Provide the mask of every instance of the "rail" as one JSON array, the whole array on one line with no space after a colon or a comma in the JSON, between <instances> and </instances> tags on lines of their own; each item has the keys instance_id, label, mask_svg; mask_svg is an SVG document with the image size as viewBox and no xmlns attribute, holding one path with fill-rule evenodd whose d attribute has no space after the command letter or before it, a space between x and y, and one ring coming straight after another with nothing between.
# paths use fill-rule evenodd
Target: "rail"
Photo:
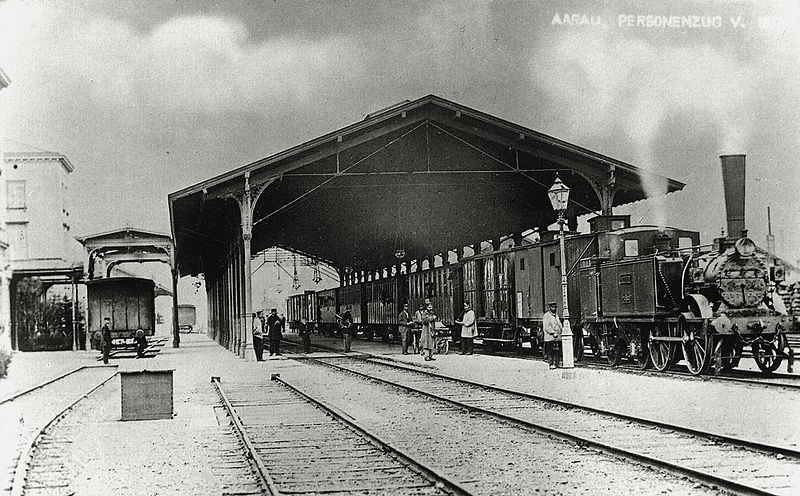
<instances>
[{"instance_id":1,"label":"rail","mask_svg":"<svg viewBox=\"0 0 800 496\"><path fill-rule=\"evenodd\" d=\"M44 433L46 431L57 423L67 412L73 408L80 402L112 379L117 376L117 372L112 375L82 394L63 409L56 413L51 420L42 427L36 430L29 440L24 443L25 449L25 453L19 457L15 469L10 494L12 496L22 496L24 492L25 479L33 456L33 451ZM102 366L94 367L83 366L46 382L29 389L17 395L10 399L3 400L3 402L9 401L16 398L52 383L85 368L105 368L110 366Z\"/></svg>"},{"instance_id":2,"label":"rail","mask_svg":"<svg viewBox=\"0 0 800 496\"><path fill-rule=\"evenodd\" d=\"M701 471L646 454L637 453L586 437L550 427L435 394L427 391L329 363L322 360L310 359L315 362L333 369L348 373L450 404L468 411L480 413L507 423L596 449L616 456L620 456L636 462L655 466L676 474L687 477L742 495L770 495L775 494L765 490L748 486L730 479ZM800 458L800 452L786 448L777 447L721 436L713 435L692 429L605 411L548 398L541 398L542 401L559 405L566 408L577 408L591 413L602 414L630 422L635 422L713 440L733 443L737 447ZM539 396L504 389L428 372L370 360L370 362L419 374L423 374L480 388L538 400ZM359 360L356 356L347 358Z\"/></svg>"}]
</instances>

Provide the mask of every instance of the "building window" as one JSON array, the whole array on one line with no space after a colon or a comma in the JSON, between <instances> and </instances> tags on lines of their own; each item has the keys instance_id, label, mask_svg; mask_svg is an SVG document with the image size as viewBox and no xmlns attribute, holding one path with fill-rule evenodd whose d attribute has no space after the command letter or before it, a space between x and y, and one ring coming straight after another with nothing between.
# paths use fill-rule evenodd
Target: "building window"
<instances>
[{"instance_id":1,"label":"building window","mask_svg":"<svg viewBox=\"0 0 800 496\"><path fill-rule=\"evenodd\" d=\"M549 256L549 263L551 267L555 267L557 265L556 262L556 258L555 253L550 253Z\"/></svg>"},{"instance_id":2,"label":"building window","mask_svg":"<svg viewBox=\"0 0 800 496\"><path fill-rule=\"evenodd\" d=\"M26 208L26 194L25 181L7 181L7 205L9 209L22 209Z\"/></svg>"},{"instance_id":3,"label":"building window","mask_svg":"<svg viewBox=\"0 0 800 496\"><path fill-rule=\"evenodd\" d=\"M525 258L520 258L520 271L524 271L525 269Z\"/></svg>"},{"instance_id":4,"label":"building window","mask_svg":"<svg viewBox=\"0 0 800 496\"><path fill-rule=\"evenodd\" d=\"M28 258L28 227L27 223L8 223L7 228L10 256L10 260L22 260Z\"/></svg>"}]
</instances>

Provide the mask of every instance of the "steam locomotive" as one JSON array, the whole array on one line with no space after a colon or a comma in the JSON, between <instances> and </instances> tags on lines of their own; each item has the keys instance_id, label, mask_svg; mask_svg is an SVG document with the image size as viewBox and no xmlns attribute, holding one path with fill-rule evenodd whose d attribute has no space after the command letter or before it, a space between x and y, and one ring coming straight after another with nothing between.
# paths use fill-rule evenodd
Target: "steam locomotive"
<instances>
[{"instance_id":1,"label":"steam locomotive","mask_svg":"<svg viewBox=\"0 0 800 496\"><path fill-rule=\"evenodd\" d=\"M564 239L570 321L574 334L574 354L580 358L586 345L614 366L626 358L642 368L651 367L665 372L681 358L692 375L704 374L714 364L717 372L738 366L745 347L751 347L757 366L766 373L775 371L785 358L792 368L793 354L785 333L798 328L795 318L787 314L774 288L785 278L782 266L769 264L768 255L759 251L744 229L744 155L722 156L729 236L716 239L712 246L701 246L698 232L658 226L631 226L627 215L601 215L589 220L590 233L567 232ZM457 334L457 313L465 300L471 302L478 318L479 335L485 347L510 346L519 351L525 341L538 351L542 340L541 317L549 301L557 301L562 315L560 245L555 232L545 231L536 241L481 253L408 274L399 273L320 292L308 292L290 297L287 306L290 323L304 315L323 332L335 332L334 314L345 305L351 305L355 325L369 339L377 335L387 341L398 334L396 318L401 304L409 301L413 310L421 301L431 301L439 318Z\"/></svg>"}]
</instances>

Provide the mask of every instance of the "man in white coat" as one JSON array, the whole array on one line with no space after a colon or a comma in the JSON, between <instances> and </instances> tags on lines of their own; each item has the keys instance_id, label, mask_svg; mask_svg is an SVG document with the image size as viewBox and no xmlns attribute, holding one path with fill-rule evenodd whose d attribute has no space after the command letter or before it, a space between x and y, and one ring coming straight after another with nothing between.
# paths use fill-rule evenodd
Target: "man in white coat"
<instances>
[{"instance_id":1,"label":"man in white coat","mask_svg":"<svg viewBox=\"0 0 800 496\"><path fill-rule=\"evenodd\" d=\"M544 349L545 355L548 359L551 369L556 368L556 364L558 360L558 350L556 344L561 340L562 324L557 314L557 302L550 302L548 311L543 314L542 319L542 323L544 338Z\"/></svg>"},{"instance_id":2,"label":"man in white coat","mask_svg":"<svg viewBox=\"0 0 800 496\"><path fill-rule=\"evenodd\" d=\"M474 338L477 336L477 325L474 311L471 308L470 301L464 301L464 312L461 319L455 322L462 325L461 334L461 355L473 355Z\"/></svg>"}]
</instances>

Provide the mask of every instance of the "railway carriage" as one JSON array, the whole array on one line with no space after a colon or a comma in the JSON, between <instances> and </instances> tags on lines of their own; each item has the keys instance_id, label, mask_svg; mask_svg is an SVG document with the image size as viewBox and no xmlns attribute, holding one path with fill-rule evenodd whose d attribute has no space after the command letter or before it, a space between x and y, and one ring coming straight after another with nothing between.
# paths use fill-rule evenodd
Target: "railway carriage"
<instances>
[{"instance_id":1,"label":"railway carriage","mask_svg":"<svg viewBox=\"0 0 800 496\"><path fill-rule=\"evenodd\" d=\"M155 282L149 279L128 277L115 277L91 280L87 282L88 326L93 332L94 339L100 341L100 330L106 317L110 319L112 341L117 342L136 338L138 333L148 337L155 335Z\"/></svg>"},{"instance_id":2,"label":"railway carriage","mask_svg":"<svg viewBox=\"0 0 800 496\"><path fill-rule=\"evenodd\" d=\"M461 278L461 264L451 264L432 268L406 275L407 280L410 311L412 315L420 305L429 302L433 305L434 310L439 322L448 327L455 326L455 321L459 316L463 300L459 291Z\"/></svg>"},{"instance_id":3,"label":"railway carriage","mask_svg":"<svg viewBox=\"0 0 800 496\"><path fill-rule=\"evenodd\" d=\"M178 307L178 325L180 331L191 333L196 325L196 306L189 304L180 304Z\"/></svg>"},{"instance_id":4,"label":"railway carriage","mask_svg":"<svg viewBox=\"0 0 800 496\"><path fill-rule=\"evenodd\" d=\"M339 331L339 328L336 317L339 307L338 292L338 288L332 288L319 291L316 294L316 317L315 321L318 332L322 334L333 335Z\"/></svg>"},{"instance_id":5,"label":"railway carriage","mask_svg":"<svg viewBox=\"0 0 800 496\"><path fill-rule=\"evenodd\" d=\"M366 322L363 324L365 337L372 339L376 336L384 342L395 339L399 336L398 323L399 306L408 299L408 293L405 277L399 276L389 278L364 282Z\"/></svg>"},{"instance_id":6,"label":"railway carriage","mask_svg":"<svg viewBox=\"0 0 800 496\"><path fill-rule=\"evenodd\" d=\"M301 294L290 296L287 300L287 319L290 329L296 329L300 322L301 318L306 317L309 326L312 326L311 331L316 330L312 327L316 324L317 308L317 293L311 289Z\"/></svg>"}]
</instances>

